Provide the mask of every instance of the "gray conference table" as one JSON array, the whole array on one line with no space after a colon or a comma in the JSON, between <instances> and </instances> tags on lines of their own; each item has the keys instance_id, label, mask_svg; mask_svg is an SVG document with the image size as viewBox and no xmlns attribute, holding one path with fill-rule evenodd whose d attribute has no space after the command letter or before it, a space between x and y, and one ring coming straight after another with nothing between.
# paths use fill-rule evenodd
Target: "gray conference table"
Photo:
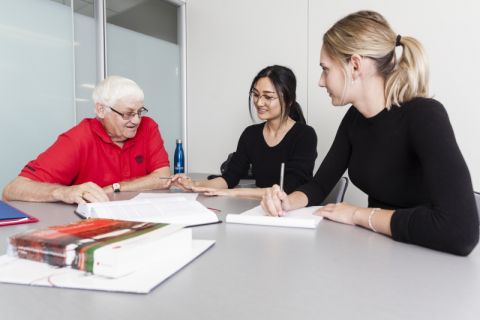
<instances>
[{"instance_id":1,"label":"gray conference table","mask_svg":"<svg viewBox=\"0 0 480 320\"><path fill-rule=\"evenodd\" d=\"M480 319L480 253L478 248L468 257L460 257L394 241L388 238L360 228L323 220L317 230L223 224L194 227L194 238L217 240L213 247L147 295L35 287L0 283L0 319L174 319L423 319ZM13 205L39 218L41 222L0 228L0 251L5 252L6 237L25 230L77 221L73 206L59 203L43 204L12 202ZM258 201L234 198L199 196L198 200L207 206L220 209L222 220L226 213L238 213L257 205ZM121 193L121 199L134 197L135 193Z\"/></svg>"}]
</instances>

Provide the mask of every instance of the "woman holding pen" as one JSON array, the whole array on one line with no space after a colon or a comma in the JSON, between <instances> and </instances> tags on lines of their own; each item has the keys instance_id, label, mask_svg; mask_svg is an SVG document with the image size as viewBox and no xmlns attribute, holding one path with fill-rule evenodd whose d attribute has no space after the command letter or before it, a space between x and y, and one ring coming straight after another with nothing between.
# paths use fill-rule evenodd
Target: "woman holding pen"
<instances>
[{"instance_id":1,"label":"woman holding pen","mask_svg":"<svg viewBox=\"0 0 480 320\"><path fill-rule=\"evenodd\" d=\"M172 184L188 191L203 192L208 195L248 196L260 199L264 192L264 188L280 182L281 163L284 163L284 184L285 192L291 192L301 185L311 180L316 156L317 137L313 128L307 125L301 108L296 99L296 77L290 69L282 66L274 65L265 68L259 72L253 80L249 92L249 111L252 116L252 102L256 111L257 117L264 122L246 127L239 140L236 151L229 162L227 170L221 176L211 180L199 181L191 181L185 174L175 175L172 180ZM257 188L234 188L246 173L250 165Z\"/></svg>"},{"instance_id":2,"label":"woman holding pen","mask_svg":"<svg viewBox=\"0 0 480 320\"><path fill-rule=\"evenodd\" d=\"M479 235L479 224L469 171L459 149L445 109L441 103L428 97L428 69L426 57L422 46L415 38L395 34L383 16L373 11L361 11L349 15L335 23L324 35L319 64L323 70L319 85L327 90L334 106L351 105L340 125L332 146L312 181L300 187L288 196L276 186L266 191L261 205L269 215L280 216L291 209L320 204L324 198L348 168L351 181L369 196L369 208L364 208L344 203L326 205L316 213L336 222L360 226L391 237L395 240L419 245L460 255L468 255L477 244Z\"/></svg>"}]
</instances>

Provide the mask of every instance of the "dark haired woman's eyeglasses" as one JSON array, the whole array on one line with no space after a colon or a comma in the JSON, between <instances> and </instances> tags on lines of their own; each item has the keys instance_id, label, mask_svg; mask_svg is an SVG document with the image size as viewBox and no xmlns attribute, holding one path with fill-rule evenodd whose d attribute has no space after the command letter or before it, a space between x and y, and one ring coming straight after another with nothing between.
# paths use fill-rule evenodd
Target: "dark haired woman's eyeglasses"
<instances>
[{"instance_id":1,"label":"dark haired woman's eyeglasses","mask_svg":"<svg viewBox=\"0 0 480 320\"><path fill-rule=\"evenodd\" d=\"M254 92L251 93L251 98L255 104L259 103L260 99L262 99L263 98L266 104L266 105L270 105L273 100L277 99L279 98L274 96L268 95L259 95L258 93Z\"/></svg>"},{"instance_id":2,"label":"dark haired woman's eyeglasses","mask_svg":"<svg viewBox=\"0 0 480 320\"><path fill-rule=\"evenodd\" d=\"M123 120L129 120L133 119L137 114L140 119L146 112L147 114L148 110L148 109L144 107L141 107L141 108L137 110L137 112L122 113L116 110L110 106L106 106L114 112L121 116Z\"/></svg>"}]
</instances>

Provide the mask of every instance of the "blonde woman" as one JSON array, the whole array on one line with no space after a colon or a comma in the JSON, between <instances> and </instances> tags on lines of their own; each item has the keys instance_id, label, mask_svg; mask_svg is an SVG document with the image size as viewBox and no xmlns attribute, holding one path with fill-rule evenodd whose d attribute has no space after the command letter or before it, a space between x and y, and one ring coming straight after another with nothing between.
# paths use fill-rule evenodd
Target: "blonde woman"
<instances>
[{"instance_id":1,"label":"blonde woman","mask_svg":"<svg viewBox=\"0 0 480 320\"><path fill-rule=\"evenodd\" d=\"M335 23L324 35L319 64L323 70L319 83L320 87L325 88L334 106L352 104L341 123L331 148L311 182L302 186L288 196L275 186L266 191L262 201L263 210L274 216L281 216L287 211L301 207L320 204L347 168L352 182L368 195L369 207L363 208L345 203L327 205L315 213L334 221L360 226L391 237L395 240L419 245L460 255L468 255L477 244L479 235L479 224L469 171L457 144L447 113L442 104L428 96L428 65L422 45L414 37L396 35L382 15L371 11L361 11L349 15Z\"/></svg>"}]
</instances>

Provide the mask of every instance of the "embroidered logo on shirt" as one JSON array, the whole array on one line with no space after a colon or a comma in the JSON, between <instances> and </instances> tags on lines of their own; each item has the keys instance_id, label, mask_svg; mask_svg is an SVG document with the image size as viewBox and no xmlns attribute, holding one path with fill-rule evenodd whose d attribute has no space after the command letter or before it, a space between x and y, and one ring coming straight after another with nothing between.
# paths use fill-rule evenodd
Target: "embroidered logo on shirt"
<instances>
[{"instance_id":1,"label":"embroidered logo on shirt","mask_svg":"<svg viewBox=\"0 0 480 320\"><path fill-rule=\"evenodd\" d=\"M139 164L143 163L144 162L144 158L143 155L139 155L135 156L135 161Z\"/></svg>"}]
</instances>

